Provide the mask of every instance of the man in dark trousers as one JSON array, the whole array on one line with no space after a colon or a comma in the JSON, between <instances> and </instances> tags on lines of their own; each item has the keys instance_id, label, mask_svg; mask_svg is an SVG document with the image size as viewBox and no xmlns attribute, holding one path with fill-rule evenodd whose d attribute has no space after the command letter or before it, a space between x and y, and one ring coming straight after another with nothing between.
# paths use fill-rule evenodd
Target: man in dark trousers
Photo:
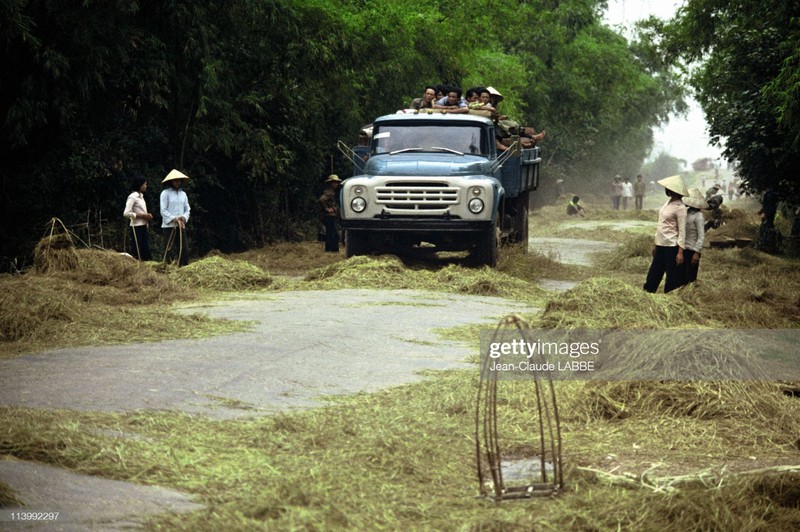
<instances>
[{"instance_id":1,"label":"man in dark trousers","mask_svg":"<svg viewBox=\"0 0 800 532\"><path fill-rule=\"evenodd\" d=\"M325 252L339 252L339 236L337 226L337 222L339 215L339 207L337 201L337 190L342 180L335 174L331 174L325 181L327 187L319 199L319 210L322 223L325 229Z\"/></svg>"}]
</instances>

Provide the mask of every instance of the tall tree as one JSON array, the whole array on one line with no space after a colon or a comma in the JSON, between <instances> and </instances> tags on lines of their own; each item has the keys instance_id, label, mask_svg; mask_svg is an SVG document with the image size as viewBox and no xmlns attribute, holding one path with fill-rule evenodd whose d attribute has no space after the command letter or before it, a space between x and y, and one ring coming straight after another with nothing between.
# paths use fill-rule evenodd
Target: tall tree
<instances>
[{"instance_id":1,"label":"tall tree","mask_svg":"<svg viewBox=\"0 0 800 532\"><path fill-rule=\"evenodd\" d=\"M748 189L760 192L772 187L788 200L800 202L800 127L797 120L800 103L798 68L800 59L800 4L775 0L689 0L679 11L676 17L667 23L651 21L651 41L658 42L666 61L687 65L691 73L690 82L706 115L712 140L725 142L724 157L740 162L739 173Z\"/></svg>"}]
</instances>

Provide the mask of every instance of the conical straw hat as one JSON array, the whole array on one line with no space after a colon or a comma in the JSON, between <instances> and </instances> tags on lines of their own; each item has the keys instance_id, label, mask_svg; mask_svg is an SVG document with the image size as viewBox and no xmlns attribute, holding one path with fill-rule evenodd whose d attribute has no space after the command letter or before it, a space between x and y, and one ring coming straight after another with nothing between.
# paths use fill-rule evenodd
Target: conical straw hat
<instances>
[{"instance_id":1,"label":"conical straw hat","mask_svg":"<svg viewBox=\"0 0 800 532\"><path fill-rule=\"evenodd\" d=\"M173 168L169 173L162 181L162 184L172 180L181 179L189 179L189 177L177 170Z\"/></svg>"},{"instance_id":2,"label":"conical straw hat","mask_svg":"<svg viewBox=\"0 0 800 532\"><path fill-rule=\"evenodd\" d=\"M688 190L688 195L683 198L683 202L688 206L698 209L702 209L706 203L705 198L701 191L697 188L693 188Z\"/></svg>"},{"instance_id":3,"label":"conical straw hat","mask_svg":"<svg viewBox=\"0 0 800 532\"><path fill-rule=\"evenodd\" d=\"M688 194L687 188L683 180L680 175L675 175L660 180L657 182L667 189L676 193L682 196L687 196Z\"/></svg>"}]
</instances>

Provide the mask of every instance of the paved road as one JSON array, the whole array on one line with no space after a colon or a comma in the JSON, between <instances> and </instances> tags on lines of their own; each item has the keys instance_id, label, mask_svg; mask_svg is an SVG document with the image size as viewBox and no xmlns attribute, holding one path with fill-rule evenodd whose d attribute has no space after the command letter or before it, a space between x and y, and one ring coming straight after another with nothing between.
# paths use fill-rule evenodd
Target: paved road
<instances>
[{"instance_id":1,"label":"paved road","mask_svg":"<svg viewBox=\"0 0 800 532\"><path fill-rule=\"evenodd\" d=\"M508 313L534 310L504 299L409 291L341 290L250 294L234 300L185 308L183 312L204 312L211 316L257 322L253 331L202 340L188 340L59 350L0 361L0 404L42 408L59 408L90 411L130 411L140 409L167 409L224 418L258 415L321 404L326 396L370 391L419 379L419 370L460 367L476 347L470 343L440 339L433 329L485 322L488 328ZM62 521L34 526L48 530L116 530L140 526L142 518L163 511L190 511L199 507L183 494L168 490L76 474L35 463L0 458L0 480L33 510L62 512ZM0 530L19 528L6 519L13 509L5 508L0 513Z\"/></svg>"},{"instance_id":2,"label":"paved road","mask_svg":"<svg viewBox=\"0 0 800 532\"><path fill-rule=\"evenodd\" d=\"M340 290L336 291L306 291L248 295L242 299L186 309L216 317L257 321L254 331L200 340L182 340L127 345L65 349L0 361L0 404L95 411L130 411L140 409L171 409L223 418L241 417L319 404L326 395L370 391L415 380L419 370L457 367L475 348L465 343L440 339L433 329L483 322L490 326L507 313L526 310L523 305L502 299L407 291Z\"/></svg>"}]
</instances>

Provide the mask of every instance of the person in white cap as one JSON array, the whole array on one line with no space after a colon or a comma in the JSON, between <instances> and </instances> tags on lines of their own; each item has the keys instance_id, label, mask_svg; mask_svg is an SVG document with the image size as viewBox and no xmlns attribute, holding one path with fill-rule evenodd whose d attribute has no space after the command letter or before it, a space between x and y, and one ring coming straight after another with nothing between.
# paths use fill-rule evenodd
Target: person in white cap
<instances>
[{"instance_id":1,"label":"person in white cap","mask_svg":"<svg viewBox=\"0 0 800 532\"><path fill-rule=\"evenodd\" d=\"M685 238L686 232L686 207L682 200L688 193L685 183L678 174L658 181L665 188L665 192L669 199L659 210L658 222L652 254L653 258L643 287L645 291L655 294L666 272L664 294L682 286L682 265L684 261Z\"/></svg>"},{"instance_id":2,"label":"person in white cap","mask_svg":"<svg viewBox=\"0 0 800 532\"><path fill-rule=\"evenodd\" d=\"M185 229L190 213L190 208L187 195L182 189L183 183L189 180L188 176L173 168L161 183L166 185L160 196L160 211L162 218L162 231L165 243L164 261L169 262L177 261L180 267L187 265L189 258L188 241Z\"/></svg>"},{"instance_id":3,"label":"person in white cap","mask_svg":"<svg viewBox=\"0 0 800 532\"><path fill-rule=\"evenodd\" d=\"M705 227L705 220L701 209L705 206L706 202L701 190L697 188L693 188L688 190L688 196L683 198L683 201L687 207L685 244L684 255L684 275L683 284L688 284L695 281L698 275L700 258L704 241Z\"/></svg>"}]
</instances>

